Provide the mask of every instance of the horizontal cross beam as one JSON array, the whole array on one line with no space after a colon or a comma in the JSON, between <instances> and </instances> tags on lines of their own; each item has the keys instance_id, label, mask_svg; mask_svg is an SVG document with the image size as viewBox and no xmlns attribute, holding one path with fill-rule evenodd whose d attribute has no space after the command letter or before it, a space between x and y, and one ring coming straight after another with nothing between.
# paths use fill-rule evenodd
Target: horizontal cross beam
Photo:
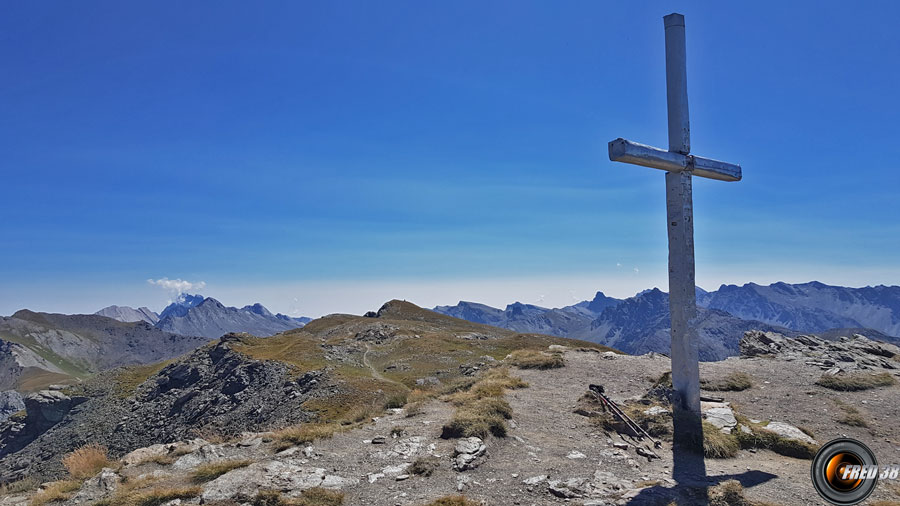
<instances>
[{"instance_id":1,"label":"horizontal cross beam","mask_svg":"<svg viewBox=\"0 0 900 506\"><path fill-rule=\"evenodd\" d=\"M734 164L697 156L667 151L654 147L630 141L622 138L618 138L608 143L610 161L629 163L672 172L682 172L687 171L696 176L725 181L740 181L742 177L740 165Z\"/></svg>"}]
</instances>

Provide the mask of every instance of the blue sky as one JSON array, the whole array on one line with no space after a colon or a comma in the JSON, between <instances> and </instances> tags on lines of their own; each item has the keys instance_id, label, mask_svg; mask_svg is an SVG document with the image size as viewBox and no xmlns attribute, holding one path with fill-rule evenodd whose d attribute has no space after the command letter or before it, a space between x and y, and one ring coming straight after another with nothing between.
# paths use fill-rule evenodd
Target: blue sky
<instances>
[{"instance_id":1,"label":"blue sky","mask_svg":"<svg viewBox=\"0 0 900 506\"><path fill-rule=\"evenodd\" d=\"M666 147L663 15L676 10L686 15L692 147L696 154L743 164L743 182L694 181L698 284L817 280L844 285L900 284L900 144L897 140L900 96L898 5L825 3L547 2L218 2L36 2L7 5L0 21L0 151L3 163L0 208L4 239L0 252L0 315L23 308L84 313L109 304L147 305L158 310L171 295L146 281L163 277L207 284L203 292L235 306L259 300L273 309L294 314L365 311L394 296L429 305L475 300L501 305L515 300L557 306L588 298L598 289L622 297L666 282L665 202L662 172L607 161L606 142L618 136Z\"/></svg>"}]
</instances>

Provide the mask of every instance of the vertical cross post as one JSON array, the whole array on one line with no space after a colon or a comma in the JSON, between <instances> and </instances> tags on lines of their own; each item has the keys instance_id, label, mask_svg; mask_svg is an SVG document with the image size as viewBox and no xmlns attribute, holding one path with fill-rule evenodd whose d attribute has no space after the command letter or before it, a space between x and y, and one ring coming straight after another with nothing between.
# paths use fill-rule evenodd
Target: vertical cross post
<instances>
[{"instance_id":1,"label":"vertical cross post","mask_svg":"<svg viewBox=\"0 0 900 506\"><path fill-rule=\"evenodd\" d=\"M692 322L696 316L695 273L693 232L692 179L691 170L665 173L669 254L669 303L671 323L671 354L674 413L679 430L674 432L681 437L679 443L702 450L702 427L700 420L699 355L697 338ZM669 151L686 155L690 153L690 133L687 91L685 30L684 15L671 14L664 17L665 39Z\"/></svg>"},{"instance_id":2,"label":"vertical cross post","mask_svg":"<svg viewBox=\"0 0 900 506\"><path fill-rule=\"evenodd\" d=\"M669 149L665 150L619 138L608 143L610 161L634 164L666 171L667 226L669 250L669 305L671 321L671 354L675 440L679 447L689 451L674 453L675 459L673 470L682 475L693 474L701 476L705 474L702 453L702 426L700 408L699 367L699 345L696 334L696 308L692 192L692 176L724 181L741 181L742 171L739 165L702 157L691 154L687 90L685 32L684 15L675 13L664 17Z\"/></svg>"}]
</instances>

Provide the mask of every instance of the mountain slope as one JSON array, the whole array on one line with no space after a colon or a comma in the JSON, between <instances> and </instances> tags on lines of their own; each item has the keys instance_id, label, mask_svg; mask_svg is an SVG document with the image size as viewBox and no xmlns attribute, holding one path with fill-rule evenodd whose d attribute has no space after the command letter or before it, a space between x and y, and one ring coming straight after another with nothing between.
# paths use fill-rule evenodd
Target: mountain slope
<instances>
[{"instance_id":1,"label":"mountain slope","mask_svg":"<svg viewBox=\"0 0 900 506\"><path fill-rule=\"evenodd\" d=\"M591 325L588 340L610 346L632 354L640 354L654 352L669 354L671 345L669 305L668 294L657 289L653 289L640 295L627 299L617 306L607 308ZM761 322L737 318L723 311L698 308L698 316L695 322L699 341L700 359L705 361L720 360L739 353L738 344L745 331L752 330L773 330L785 333L791 333L786 329L780 328Z\"/></svg>"},{"instance_id":2,"label":"mountain slope","mask_svg":"<svg viewBox=\"0 0 900 506\"><path fill-rule=\"evenodd\" d=\"M0 372L0 384L5 388L13 388L27 391L43 387L51 383L80 378L96 372L118 366L151 363L177 356L208 342L205 338L183 336L165 332L143 322L121 322L101 315L67 315L43 313L22 310L9 317L0 318L0 363L4 364Z\"/></svg>"},{"instance_id":3,"label":"mountain slope","mask_svg":"<svg viewBox=\"0 0 900 506\"><path fill-rule=\"evenodd\" d=\"M303 322L280 314L275 316L259 303L239 308L225 306L213 298L203 298L199 296L186 295L167 307L160 315L160 319L156 326L165 331L183 335L194 335L214 339L231 332L244 332L258 336L268 336L303 326Z\"/></svg>"},{"instance_id":4,"label":"mountain slope","mask_svg":"<svg viewBox=\"0 0 900 506\"><path fill-rule=\"evenodd\" d=\"M156 324L159 320L159 316L154 312L145 307L141 307L137 309L127 306L123 306L111 305L98 311L94 314L111 318L123 322L130 322L145 321L152 325Z\"/></svg>"},{"instance_id":5,"label":"mountain slope","mask_svg":"<svg viewBox=\"0 0 900 506\"><path fill-rule=\"evenodd\" d=\"M517 349L545 350L552 344L570 344L589 350L610 350L590 343L516 332L461 320L425 310L407 302L390 301L372 317L333 315L314 320L305 327L267 338L233 334L164 365L107 371L66 392L78 406L50 427L29 428L28 421L11 421L0 430L0 482L25 474L59 475L60 456L89 440L105 445L116 458L138 447L195 437L198 432L230 435L270 429L300 422L316 421L350 427L382 412L388 399L415 391L437 393L488 362L498 362Z\"/></svg>"},{"instance_id":6,"label":"mountain slope","mask_svg":"<svg viewBox=\"0 0 900 506\"><path fill-rule=\"evenodd\" d=\"M900 287L879 285L874 287L852 288L826 285L815 281L801 284L776 283L766 286L749 283L742 286L722 285L717 291L706 294L698 299L698 303L709 308L722 310L740 318L758 320L774 325L810 332L820 332L835 328L870 328L892 336L900 336Z\"/></svg>"}]
</instances>

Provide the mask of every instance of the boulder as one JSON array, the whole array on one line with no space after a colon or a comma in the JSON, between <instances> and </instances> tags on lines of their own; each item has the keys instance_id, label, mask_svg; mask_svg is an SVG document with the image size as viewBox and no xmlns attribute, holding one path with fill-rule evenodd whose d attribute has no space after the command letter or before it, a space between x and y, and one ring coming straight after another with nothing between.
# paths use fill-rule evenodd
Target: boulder
<instances>
[{"instance_id":1,"label":"boulder","mask_svg":"<svg viewBox=\"0 0 900 506\"><path fill-rule=\"evenodd\" d=\"M92 504L112 494L118 488L121 483L121 477L111 469L105 467L99 474L94 477L87 480L70 500L70 504Z\"/></svg>"},{"instance_id":2,"label":"boulder","mask_svg":"<svg viewBox=\"0 0 900 506\"><path fill-rule=\"evenodd\" d=\"M26 412L26 427L37 432L42 432L51 427L63 419L70 410L73 403L71 398L59 391L44 390L27 396L24 401Z\"/></svg>"},{"instance_id":3,"label":"boulder","mask_svg":"<svg viewBox=\"0 0 900 506\"><path fill-rule=\"evenodd\" d=\"M475 437L468 437L460 440L455 447L454 452L454 468L460 471L476 468L480 463L479 458L485 454L487 448L482 439Z\"/></svg>"}]
</instances>

